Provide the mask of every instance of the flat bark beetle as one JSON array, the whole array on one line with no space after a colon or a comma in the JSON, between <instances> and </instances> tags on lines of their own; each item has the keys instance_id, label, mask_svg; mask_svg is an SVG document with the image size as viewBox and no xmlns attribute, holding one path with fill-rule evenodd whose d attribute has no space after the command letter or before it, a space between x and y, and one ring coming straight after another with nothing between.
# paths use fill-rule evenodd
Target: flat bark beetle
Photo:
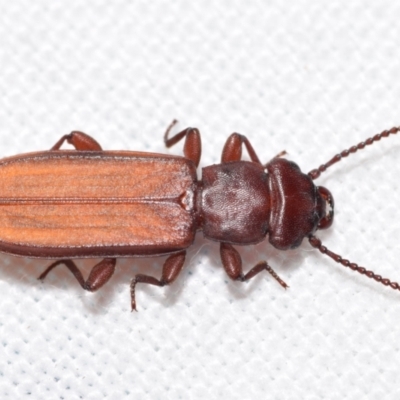
<instances>
[{"instance_id":1,"label":"flat bark beetle","mask_svg":"<svg viewBox=\"0 0 400 400\"><path fill-rule=\"evenodd\" d=\"M267 236L271 245L280 250L297 248L306 237L312 246L338 263L394 289L399 289L400 285L347 260L327 249L315 235L316 230L330 228L334 218L334 200L328 189L314 184L314 180L329 167L347 156L399 131L398 127L380 133L338 154L327 163L305 175L295 163L278 155L263 165L246 136L234 133L229 137L222 151L221 163L202 168L202 180L198 180L196 171L201 155L201 134L196 128L188 128L169 138L169 133L177 121L173 121L163 137L167 148L185 138L184 157L142 152L118 151L104 151L94 139L84 133L76 131L64 136L48 151L22 154L0 160L0 251L21 256L57 259L39 276L42 281L52 269L62 264L69 268L84 290L95 291L102 287L113 275L118 257L168 256L163 266L160 280L150 275L138 274L132 279L130 287L132 310L136 310L135 291L138 282L160 286L168 285L175 280L184 266L186 250L193 243L196 231L201 230L206 238L220 243L220 253L223 267L232 280L247 281L264 270L271 274L284 288L288 287L266 261L261 261L247 272L243 272L241 257L234 246L254 244L263 241ZM86 281L72 259L100 257L104 259L93 267ZM243 145L247 150L251 161L241 161ZM72 144L76 150L59 150L64 142Z\"/></svg>"}]
</instances>

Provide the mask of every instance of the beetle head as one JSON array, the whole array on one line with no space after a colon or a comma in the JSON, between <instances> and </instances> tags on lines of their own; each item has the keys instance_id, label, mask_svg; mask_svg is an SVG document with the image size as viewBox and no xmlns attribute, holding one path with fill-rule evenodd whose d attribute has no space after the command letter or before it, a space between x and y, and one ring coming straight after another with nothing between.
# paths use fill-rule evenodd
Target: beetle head
<instances>
[{"instance_id":1,"label":"beetle head","mask_svg":"<svg viewBox=\"0 0 400 400\"><path fill-rule=\"evenodd\" d=\"M319 221L317 229L327 229L332 225L334 216L334 200L332 195L329 190L322 186L318 186L317 189L319 196L317 196L317 212L319 216Z\"/></svg>"},{"instance_id":2,"label":"beetle head","mask_svg":"<svg viewBox=\"0 0 400 400\"><path fill-rule=\"evenodd\" d=\"M309 233L308 238L311 245L322 253L328 256L344 267L348 268L376 281L395 290L400 290L400 284L392 281L377 274L372 271L360 266L359 265L344 258L340 255L335 253L322 244L320 239ZM400 132L400 127L394 127L389 130L386 130L354 146L335 155L331 160L308 173L309 177L314 180L318 178L326 169L345 158L354 153L365 148L366 146ZM317 189L317 200L316 211L319 218L317 229L325 229L331 226L333 221L334 209L334 203L332 195L326 188L319 186Z\"/></svg>"}]
</instances>

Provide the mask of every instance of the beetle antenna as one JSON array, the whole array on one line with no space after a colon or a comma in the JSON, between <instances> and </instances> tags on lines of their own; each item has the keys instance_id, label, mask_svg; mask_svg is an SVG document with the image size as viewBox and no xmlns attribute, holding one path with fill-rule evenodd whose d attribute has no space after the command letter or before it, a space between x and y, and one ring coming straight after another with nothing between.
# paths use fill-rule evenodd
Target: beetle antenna
<instances>
[{"instance_id":1,"label":"beetle antenna","mask_svg":"<svg viewBox=\"0 0 400 400\"><path fill-rule=\"evenodd\" d=\"M322 245L321 240L314 236L310 234L309 239L310 244L315 248L316 248L323 254L325 254L332 258L335 261L340 264L372 279L386 286L390 286L393 290L400 290L400 286L397 282L393 282L386 278L382 278L382 276L375 274L375 273L364 268L355 263L352 263L348 260L344 259L339 255L331 251L326 247Z\"/></svg>"},{"instance_id":2,"label":"beetle antenna","mask_svg":"<svg viewBox=\"0 0 400 400\"><path fill-rule=\"evenodd\" d=\"M313 179L315 179L319 177L321 173L325 171L329 167L334 164L338 162L343 158L349 156L349 155L358 151L364 149L365 146L373 144L375 141L379 141L382 138L386 138L391 134L395 134L400 131L400 127L394 127L389 130L386 130L381 133L369 138L365 141L361 142L358 144L347 149L336 155L327 163L322 165L318 168L311 171L307 174Z\"/></svg>"}]
</instances>

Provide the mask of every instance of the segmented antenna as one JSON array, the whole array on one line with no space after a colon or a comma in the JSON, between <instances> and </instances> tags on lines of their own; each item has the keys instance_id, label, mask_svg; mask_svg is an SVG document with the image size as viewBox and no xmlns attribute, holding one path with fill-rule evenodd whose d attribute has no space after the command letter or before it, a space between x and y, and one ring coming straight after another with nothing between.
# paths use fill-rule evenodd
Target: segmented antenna
<instances>
[{"instance_id":1,"label":"segmented antenna","mask_svg":"<svg viewBox=\"0 0 400 400\"><path fill-rule=\"evenodd\" d=\"M309 241L312 246L317 249L323 254L325 254L341 265L368 277L386 286L390 286L393 290L400 290L400 286L397 282L393 282L386 278L382 278L382 276L378 275L371 271L363 267L361 267L355 263L352 263L348 260L344 259L339 255L331 251L326 247L322 245L321 240L311 234L309 237Z\"/></svg>"},{"instance_id":2,"label":"segmented antenna","mask_svg":"<svg viewBox=\"0 0 400 400\"><path fill-rule=\"evenodd\" d=\"M349 148L336 155L327 163L322 165L318 168L311 171L307 174L313 179L315 179L319 177L321 173L325 171L329 167L338 162L343 158L349 156L349 155L358 151L364 149L365 146L370 145L377 141L378 141L382 138L386 138L391 134L396 134L400 131L400 127L394 127L389 130L386 130L381 133L369 138L365 141L361 142L357 145Z\"/></svg>"}]
</instances>

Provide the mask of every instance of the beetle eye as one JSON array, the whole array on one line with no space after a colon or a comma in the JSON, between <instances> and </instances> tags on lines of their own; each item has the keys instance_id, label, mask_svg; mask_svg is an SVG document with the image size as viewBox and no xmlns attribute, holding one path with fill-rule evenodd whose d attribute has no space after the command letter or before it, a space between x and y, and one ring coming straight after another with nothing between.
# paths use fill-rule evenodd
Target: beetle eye
<instances>
[{"instance_id":1,"label":"beetle eye","mask_svg":"<svg viewBox=\"0 0 400 400\"><path fill-rule=\"evenodd\" d=\"M324 187L320 186L318 188L318 192L325 204L322 207L321 218L318 224L318 229L327 229L332 225L334 216L334 202L333 197L329 190Z\"/></svg>"}]
</instances>

